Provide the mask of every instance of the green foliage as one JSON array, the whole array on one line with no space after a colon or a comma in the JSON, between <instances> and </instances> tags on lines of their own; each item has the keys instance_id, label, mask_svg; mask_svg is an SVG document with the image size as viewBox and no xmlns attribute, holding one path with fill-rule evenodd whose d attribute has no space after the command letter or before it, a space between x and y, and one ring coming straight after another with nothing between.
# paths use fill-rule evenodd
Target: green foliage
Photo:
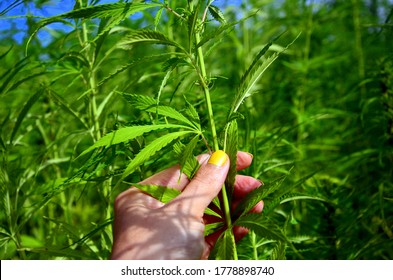
<instances>
[{"instance_id":1,"label":"green foliage","mask_svg":"<svg viewBox=\"0 0 393 280\"><path fill-rule=\"evenodd\" d=\"M181 193L178 189L169 188L165 186L147 185L142 185L134 182L133 186L137 187L137 188L146 193L147 193L158 200L164 203L166 203L170 201Z\"/></svg>"},{"instance_id":2,"label":"green foliage","mask_svg":"<svg viewBox=\"0 0 393 280\"><path fill-rule=\"evenodd\" d=\"M237 7L221 6L213 1L116 2L107 4L77 0L72 10L45 19L26 14L28 29L21 44L13 40L18 30L0 31L0 259L108 259L112 243L113 201L117 194L129 187L128 182L166 204L180 193L164 186L148 186L135 183L177 162L185 176L192 178L200 167L195 156L220 148L225 150L231 159L231 167L222 193L205 212L218 220L205 227L205 235L220 232L220 237L210 257L214 259L393 259L393 183L393 69L391 7L383 1L269 1L245 0ZM230 207L236 174L236 153L240 149L254 154L252 167L239 173L264 180L264 185L245 196L234 210ZM245 238L236 244L233 232L235 225L250 229ZM255 204L264 200L263 214L250 213ZM41 40L42 30L50 30L50 41L47 46ZM0 22L13 20L6 15L14 6L3 9ZM69 29L59 29L51 23L61 23ZM27 7L33 1L23 1Z\"/></svg>"}]
</instances>

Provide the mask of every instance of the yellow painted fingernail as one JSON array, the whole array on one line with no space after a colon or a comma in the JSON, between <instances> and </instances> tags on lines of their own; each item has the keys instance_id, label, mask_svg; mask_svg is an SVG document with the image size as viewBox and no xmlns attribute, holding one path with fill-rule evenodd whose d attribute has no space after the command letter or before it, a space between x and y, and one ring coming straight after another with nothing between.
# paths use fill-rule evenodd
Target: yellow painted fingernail
<instances>
[{"instance_id":1,"label":"yellow painted fingernail","mask_svg":"<svg viewBox=\"0 0 393 280\"><path fill-rule=\"evenodd\" d=\"M226 163L227 159L227 156L225 152L221 150L216 150L211 156L208 162L208 163L213 164L217 166L222 166Z\"/></svg>"}]
</instances>

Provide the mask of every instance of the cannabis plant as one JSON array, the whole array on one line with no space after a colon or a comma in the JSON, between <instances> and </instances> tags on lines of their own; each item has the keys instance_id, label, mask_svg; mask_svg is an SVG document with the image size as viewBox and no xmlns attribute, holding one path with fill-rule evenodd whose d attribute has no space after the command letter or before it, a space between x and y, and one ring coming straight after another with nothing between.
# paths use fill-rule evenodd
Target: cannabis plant
<instances>
[{"instance_id":1,"label":"cannabis plant","mask_svg":"<svg viewBox=\"0 0 393 280\"><path fill-rule=\"evenodd\" d=\"M135 186L162 201L167 201L175 197L178 193L163 186L142 185L127 181L131 174L143 168L148 168L148 162L153 160L156 155L165 148L172 147L174 157L178 159L183 174L191 180L198 169L199 165L195 157L195 151L206 150L211 152L222 148L228 155L232 164L219 198L214 201L215 208L207 209L206 214L218 217L221 221L206 226L206 234L223 231L210 257L220 259L238 259L233 230L234 226L244 226L256 234L284 243L288 241L283 233L264 215L248 213L253 206L268 195L277 190L281 180L252 192L241 202L234 212L230 208L236 172L236 156L238 148L238 119L244 118L239 110L243 102L255 92L258 82L266 70L278 57L284 48L279 52L268 52L274 42L267 43L255 56L243 74L237 86L232 93L232 102L226 111L226 117L219 128L216 124L215 113L212 101L212 86L215 78L209 71L209 66L205 62L205 54L214 52L215 45L239 22L246 21L248 17L234 22L227 22L221 10L210 1L188 1L185 5L173 4L169 0L162 3L120 3L82 7L68 13L44 20L39 23L39 28L53 22L70 18L84 20L94 18L100 19L98 34L95 38L85 40L85 51L93 48L98 49L103 39L110 34L119 22L137 12L150 9L155 11L154 20L156 26L142 29L122 28L120 38L112 48L131 49L138 44L163 45L159 49L163 52L158 55L162 65L163 78L157 93L154 97L131 91L113 90L114 94L122 96L132 109L147 113L150 117L152 123L123 126L101 137L100 128L96 118L93 122L93 132L95 136L95 143L79 155L79 159L90 153L89 163L81 168L78 174L83 174L90 167L105 157L118 153L117 146L135 142L146 134L157 132L153 141L144 141L133 153L124 169L119 172L120 176L111 182L116 181L115 188L124 182ZM134 57L130 63L116 70L97 84L93 76L99 67L92 57L90 61L91 71L90 79L91 87L88 93L91 97L93 115L96 115L94 99L97 89L108 80L141 60L148 61L152 57ZM184 103L174 107L161 98L169 80L175 75L182 76L178 86L171 95L181 95ZM204 104L199 107L189 101L189 91L179 85L184 82L189 88L196 87L196 94L203 95ZM160 30L160 21L174 18L172 23L176 26L177 34L166 34ZM202 124L201 119L206 120L208 124ZM103 174L96 168L96 174Z\"/></svg>"},{"instance_id":2,"label":"cannabis plant","mask_svg":"<svg viewBox=\"0 0 393 280\"><path fill-rule=\"evenodd\" d=\"M48 146L47 153L57 159L57 163L70 162L64 169L72 171L64 175L61 168L56 168L56 178L39 186L37 191L41 199L25 217L39 211L59 195L68 217L67 223L51 220L61 228L71 224L72 202L78 200L71 191L73 187L99 184L97 196L103 210L103 221L86 235L70 234L58 243L68 244L61 249L50 248L49 252L76 258L105 258L98 251L110 251L111 236L108 226L112 221L112 195L121 189L132 185L165 203L178 195L177 191L163 186L141 185L136 182L176 159L184 176L192 179L199 167L196 154L222 149L228 154L231 164L226 181L219 196L213 202L214 207L206 209L206 214L217 217L219 221L206 226L205 235L222 232L210 257L216 259L237 259L242 256L237 251L246 249L253 252L253 258L258 259L259 239L268 244L270 258L285 258L285 250L289 247L297 253L286 233L270 216L276 206L286 202L306 198L321 199L292 191L316 173L314 171L283 188L289 171L248 194L234 210L230 208L236 173L236 153L240 147L238 122L247 120L247 111L241 112L242 104L254 94L263 95L260 82L266 71L289 46L282 47L276 42L285 36L281 32L274 34L270 42L259 42L258 49L252 52L253 58L246 61L238 80L229 79L225 68L215 73L214 57L221 56L222 47L232 37L235 26L244 25L259 13L253 10L241 19L228 19L213 0L132 2L93 5L81 0L76 2L73 11L40 20L36 23L26 45L25 56L30 57L38 33L52 23L61 22L73 29L68 34L54 41L53 50L61 49L62 53L52 53L54 62L45 62L33 68L35 72L8 88L6 82L1 90L11 90L26 81L46 74L40 86L21 111L9 142L11 145L20 125L33 105L44 96L50 112L48 119L59 122L55 113L59 107L73 120L73 131L52 143L49 139L59 131L46 132L38 119L36 123ZM250 245L236 246L233 230L235 226L249 228ZM250 213L253 205L265 199L265 210L263 214ZM75 254L79 246L87 246L89 254ZM62 144L72 157L61 156ZM100 230L104 241L91 238ZM107 113L115 103L120 112ZM25 58L15 68L15 73L25 64ZM140 86L145 81L150 81L150 87ZM49 210L50 216L57 211L54 206ZM22 248L22 242L17 239L17 248ZM71 129L62 123L61 130ZM132 17L138 24L125 20Z\"/></svg>"}]
</instances>

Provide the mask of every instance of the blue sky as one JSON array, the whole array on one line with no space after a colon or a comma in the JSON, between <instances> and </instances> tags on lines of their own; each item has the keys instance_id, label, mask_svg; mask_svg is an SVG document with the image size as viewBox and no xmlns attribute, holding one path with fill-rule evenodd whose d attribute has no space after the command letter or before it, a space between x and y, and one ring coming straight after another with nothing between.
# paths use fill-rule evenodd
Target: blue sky
<instances>
[{"instance_id":1,"label":"blue sky","mask_svg":"<svg viewBox=\"0 0 393 280\"><path fill-rule=\"evenodd\" d=\"M4 11L9 6L14 3L18 3L15 7L6 13L6 15L0 16L0 37L11 30L16 30L20 31L13 35L14 40L20 44L27 35L26 33L27 27L26 20L23 16L28 14L40 17L49 17L73 10L75 0L52 0L42 6L43 7L38 8L32 3L25 5L22 0L0 0L0 12ZM49 43L51 36L49 32L44 29L37 34L43 44L45 45ZM213 3L218 6L233 5L240 5L241 0L217 0ZM50 25L50 29L67 30L71 28L59 23L55 23ZM119 2L116 0L100 0L100 4Z\"/></svg>"}]
</instances>

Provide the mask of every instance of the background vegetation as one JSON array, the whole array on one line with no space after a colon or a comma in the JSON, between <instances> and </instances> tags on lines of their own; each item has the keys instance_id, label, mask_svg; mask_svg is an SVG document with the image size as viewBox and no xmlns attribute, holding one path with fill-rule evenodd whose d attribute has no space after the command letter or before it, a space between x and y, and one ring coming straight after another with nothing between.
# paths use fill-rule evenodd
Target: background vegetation
<instances>
[{"instance_id":1,"label":"background vegetation","mask_svg":"<svg viewBox=\"0 0 393 280\"><path fill-rule=\"evenodd\" d=\"M271 46L271 51L280 51L301 34L295 42L269 68L257 85L257 92L239 108L244 119L239 120L239 149L254 153L254 164L245 172L277 187L276 196L265 198L265 214L271 227L278 228L285 237L284 241L269 235L251 233L238 244L239 259L393 259L393 15L392 2L385 0L355 0L295 1L249 0L245 1L214 1L222 10L226 22L232 22L253 15L212 40L205 50L205 58L217 127L223 127L229 106L241 77L260 49L282 32L287 31ZM0 5L0 26L8 26L0 33L0 198L0 259L105 259L109 258L112 241L112 210L114 197L129 186L125 184L114 187L128 161L158 134L153 134L138 138L91 157L79 155L105 134L128 125L154 123L156 116L131 107L117 91L141 94L159 99L161 103L182 110L184 106L183 93L200 113L202 126L208 127L208 122L203 95L193 78L177 67L172 76L167 76L164 52L175 52L174 46L134 45L128 49L118 44L129 29L147 28L159 31L187 46L186 28L166 9L159 18L157 8L152 8L123 19L121 15L103 18L97 17L85 20L56 18L60 23L47 24L35 35L36 28L46 20L34 16L57 1L16 1ZM127 182L135 182L177 162L171 149L165 149L128 178ZM21 10L28 28L21 28L10 15L17 7ZM188 1L165 1L180 14ZM74 9L101 4L97 0L75 2ZM205 152L207 148L200 146L195 153ZM210 21L211 29L221 23Z\"/></svg>"}]
</instances>

